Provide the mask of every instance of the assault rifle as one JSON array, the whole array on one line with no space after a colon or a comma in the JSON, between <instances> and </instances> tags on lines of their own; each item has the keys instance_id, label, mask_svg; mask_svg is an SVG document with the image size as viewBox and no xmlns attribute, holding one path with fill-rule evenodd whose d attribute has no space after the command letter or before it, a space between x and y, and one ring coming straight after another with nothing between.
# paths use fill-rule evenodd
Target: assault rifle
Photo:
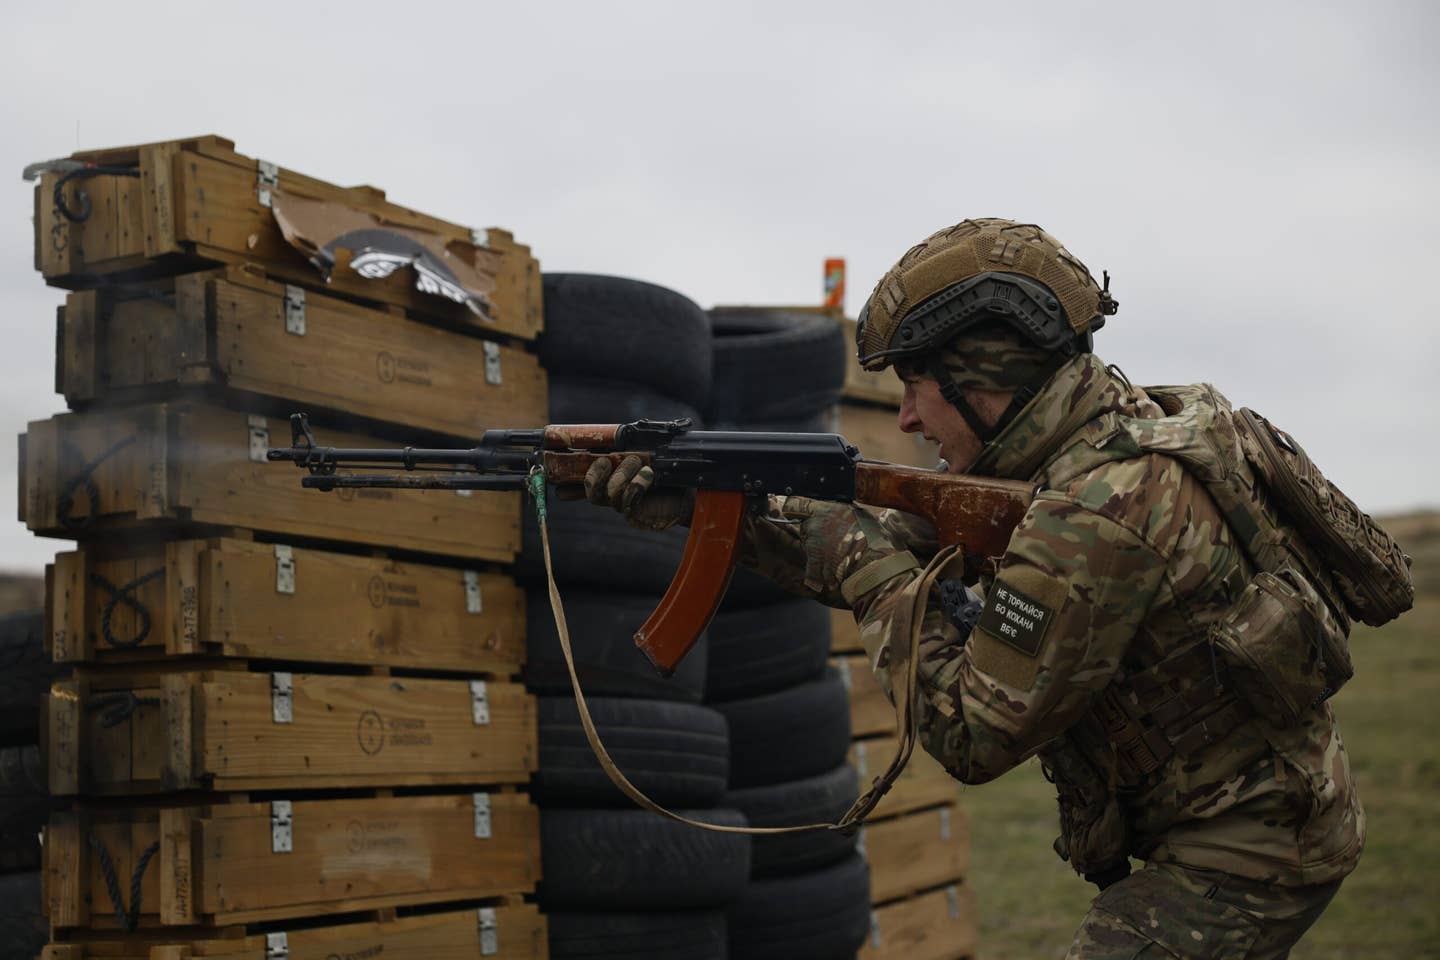
<instances>
[{"instance_id":1,"label":"assault rifle","mask_svg":"<svg viewBox=\"0 0 1440 960\"><path fill-rule=\"evenodd\" d=\"M291 461L308 472L301 485L321 490L349 487L470 490L529 490L543 503L544 484L580 484L597 457L618 462L636 455L654 471L656 485L694 489L694 509L682 562L661 602L635 636L636 644L665 676L671 674L712 618L729 584L741 544L741 528L747 509L763 514L770 493L896 509L928 519L937 529L941 547L959 543L967 556L999 557L1035 493L1032 484L940 472L862 459L860 451L839 435L693 430L688 419L601 425L552 425L535 429L486 430L477 446L467 449L349 449L317 446L305 414L292 415L292 446L267 451L270 461Z\"/></svg>"}]
</instances>

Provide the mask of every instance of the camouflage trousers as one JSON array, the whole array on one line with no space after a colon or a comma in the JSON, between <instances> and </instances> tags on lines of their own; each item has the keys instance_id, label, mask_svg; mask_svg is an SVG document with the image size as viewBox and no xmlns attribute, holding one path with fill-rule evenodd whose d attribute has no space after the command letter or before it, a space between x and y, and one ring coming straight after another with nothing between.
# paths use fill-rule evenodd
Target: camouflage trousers
<instances>
[{"instance_id":1,"label":"camouflage trousers","mask_svg":"<svg viewBox=\"0 0 1440 960\"><path fill-rule=\"evenodd\" d=\"M1133 958L1180 958L1194 960L1282 960L1326 908L1342 881L1306 887L1282 887L1217 872L1163 864L1149 864L1107 888L1095 898L1067 954L1067 960L1129 960Z\"/></svg>"}]
</instances>

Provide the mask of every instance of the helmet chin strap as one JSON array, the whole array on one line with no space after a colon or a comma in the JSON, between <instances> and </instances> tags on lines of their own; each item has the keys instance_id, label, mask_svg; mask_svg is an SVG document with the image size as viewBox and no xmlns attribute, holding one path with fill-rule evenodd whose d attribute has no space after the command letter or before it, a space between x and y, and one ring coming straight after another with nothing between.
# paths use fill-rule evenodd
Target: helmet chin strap
<instances>
[{"instance_id":1,"label":"helmet chin strap","mask_svg":"<svg viewBox=\"0 0 1440 960\"><path fill-rule=\"evenodd\" d=\"M1049 361L1038 371L1033 380L1017 389L1008 405L993 425L988 425L967 398L956 380L942 362L939 354L932 355L929 364L929 371L938 384L942 397L958 411L982 443L987 446L1014 421L1021 411L1039 392L1057 371L1083 350L1054 351Z\"/></svg>"}]
</instances>

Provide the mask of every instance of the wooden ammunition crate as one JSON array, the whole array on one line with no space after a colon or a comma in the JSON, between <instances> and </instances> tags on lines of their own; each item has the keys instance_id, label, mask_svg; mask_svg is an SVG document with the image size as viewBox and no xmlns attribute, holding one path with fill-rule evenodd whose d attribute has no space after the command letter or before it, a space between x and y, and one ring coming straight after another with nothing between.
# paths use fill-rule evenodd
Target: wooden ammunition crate
<instances>
[{"instance_id":1,"label":"wooden ammunition crate","mask_svg":"<svg viewBox=\"0 0 1440 960\"><path fill-rule=\"evenodd\" d=\"M48 698L48 762L51 794L103 795L201 789L224 791L526 782L536 766L538 732L534 700L519 684L490 681L437 680L381 676L340 676L224 670L155 674L105 674L56 682Z\"/></svg>"},{"instance_id":2,"label":"wooden ammunition crate","mask_svg":"<svg viewBox=\"0 0 1440 960\"><path fill-rule=\"evenodd\" d=\"M78 189L90 199L91 215L78 223L64 217L53 202L57 173L43 174L35 194L35 266L52 285L79 290L119 279L176 274L219 264L258 263L275 278L359 300L394 305L422 316L439 317L522 338L534 338L543 324L540 270L528 247L516 243L508 232L492 228L479 235L466 228L387 202L383 191L367 186L343 188L277 167L273 183L261 183L270 166L234 152L234 143L214 135L189 139L78 153L73 158L99 165L132 168L139 176L95 176L67 184L67 206L79 206ZM290 196L333 204L338 209L358 212L377 229L396 227L425 234L453 262L471 264L493 281L488 317L475 316L465 305L417 289L415 274L407 267L373 280L349 269L347 251L340 251L329 284L300 251L287 242L266 199Z\"/></svg>"},{"instance_id":3,"label":"wooden ammunition crate","mask_svg":"<svg viewBox=\"0 0 1440 960\"><path fill-rule=\"evenodd\" d=\"M894 785L876 807L873 817L881 818L957 801L960 784L947 771L917 743L906 767ZM855 767L860 783L867 783L884 771L897 753L898 742L893 736L853 740L848 757L849 763Z\"/></svg>"},{"instance_id":4,"label":"wooden ammunition crate","mask_svg":"<svg viewBox=\"0 0 1440 960\"><path fill-rule=\"evenodd\" d=\"M874 675L867 657L863 654L833 657L829 662L839 673L849 696L852 737L892 734L896 733L895 709Z\"/></svg>"},{"instance_id":5,"label":"wooden ammunition crate","mask_svg":"<svg viewBox=\"0 0 1440 960\"><path fill-rule=\"evenodd\" d=\"M397 667L500 677L515 675L525 658L524 594L509 576L225 538L138 545L90 545L58 555L48 574L51 586L47 597L50 653L57 662L114 662L194 655Z\"/></svg>"},{"instance_id":6,"label":"wooden ammunition crate","mask_svg":"<svg viewBox=\"0 0 1440 960\"><path fill-rule=\"evenodd\" d=\"M289 423L184 400L121 409L59 415L49 420L32 422L20 443L20 517L35 533L78 538L100 532L137 532L136 526L155 521L219 525L508 562L520 544L520 493L427 490L345 489L327 493L300 487L303 472L291 463L265 463L266 447L290 445ZM319 429L321 443L341 447L387 446L371 438Z\"/></svg>"},{"instance_id":7,"label":"wooden ammunition crate","mask_svg":"<svg viewBox=\"0 0 1440 960\"><path fill-rule=\"evenodd\" d=\"M899 429L896 408L846 402L831 408L831 429L859 448L864 458L926 468L934 468L939 460L938 445L926 439L919 433L905 433Z\"/></svg>"},{"instance_id":8,"label":"wooden ammunition crate","mask_svg":"<svg viewBox=\"0 0 1440 960\"><path fill-rule=\"evenodd\" d=\"M250 270L232 267L147 283L70 293L58 324L57 387L73 410L105 398L126 401L163 398L182 387L211 384L287 401L297 410L322 407L429 431L477 439L486 428L539 426L547 422L546 382L537 358L523 350L410 320L401 315L271 281Z\"/></svg>"},{"instance_id":9,"label":"wooden ammunition crate","mask_svg":"<svg viewBox=\"0 0 1440 960\"><path fill-rule=\"evenodd\" d=\"M969 870L970 838L968 818L960 805L952 803L938 808L867 823L862 832L863 851L870 865L871 898L875 903L883 902L963 879Z\"/></svg>"},{"instance_id":10,"label":"wooden ammunition crate","mask_svg":"<svg viewBox=\"0 0 1440 960\"><path fill-rule=\"evenodd\" d=\"M142 927L263 922L358 910L484 898L532 891L540 875L539 814L523 795L512 793L468 794L245 803L156 809L76 811L52 814L45 841L46 906L52 927L115 930L119 926L101 862L108 858L126 898L138 866Z\"/></svg>"},{"instance_id":11,"label":"wooden ammunition crate","mask_svg":"<svg viewBox=\"0 0 1440 960\"><path fill-rule=\"evenodd\" d=\"M292 960L370 960L383 957L420 958L427 960L479 960L483 957L501 960L545 960L549 956L546 923L534 904L504 903L495 906L404 917L378 922L352 923L267 934L201 939L141 937L123 941L87 941L48 945L41 960L220 960L275 960L280 955Z\"/></svg>"},{"instance_id":12,"label":"wooden ammunition crate","mask_svg":"<svg viewBox=\"0 0 1440 960\"><path fill-rule=\"evenodd\" d=\"M960 960L974 956L977 948L978 928L974 891L967 885L951 885L910 899L896 901L877 907L871 915L871 933L856 960Z\"/></svg>"}]
</instances>

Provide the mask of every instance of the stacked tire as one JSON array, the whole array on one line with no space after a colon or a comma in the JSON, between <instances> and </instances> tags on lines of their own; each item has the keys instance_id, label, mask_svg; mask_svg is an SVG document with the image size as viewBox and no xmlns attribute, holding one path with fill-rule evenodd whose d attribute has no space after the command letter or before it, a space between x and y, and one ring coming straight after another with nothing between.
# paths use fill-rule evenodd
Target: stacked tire
<instances>
[{"instance_id":1,"label":"stacked tire","mask_svg":"<svg viewBox=\"0 0 1440 960\"><path fill-rule=\"evenodd\" d=\"M541 811L543 874L538 900L548 919L551 956L648 960L720 960L728 955L726 911L744 891L752 867L749 836L697 830L640 809L609 782L590 749L581 724L550 605L537 523L528 508L517 578L527 583L527 686L538 695L540 759L531 788ZM669 680L661 677L634 644L632 635L658 603L682 557L685 529L657 533L633 528L619 514L581 502L550 502L547 522L555 578L563 600L577 670L596 729L620 771L653 800L693 818L727 826L745 826L745 815L724 803L731 752L725 715L703 704L708 644L702 639ZM674 291L636 280L583 274L544 275L546 331L538 346L549 379L551 423L598 423L687 418L699 426L712 378L709 320L701 308Z\"/></svg>"},{"instance_id":2,"label":"stacked tire","mask_svg":"<svg viewBox=\"0 0 1440 960\"><path fill-rule=\"evenodd\" d=\"M739 571L710 629L706 701L728 719L730 732L730 777L724 805L740 810L754 827L833 822L849 808L859 792L855 771L845 762L850 738L849 699L840 673L826 665L830 644L830 611L811 600L791 597L748 571ZM729 915L730 957L762 960L802 956L816 960L853 957L869 931L869 871L852 838L828 830L754 838L750 881ZM748 309L711 310L714 358L711 403L705 411L713 429L822 433L843 387L846 349L840 326L826 315L799 311Z\"/></svg>"},{"instance_id":3,"label":"stacked tire","mask_svg":"<svg viewBox=\"0 0 1440 960\"><path fill-rule=\"evenodd\" d=\"M41 859L40 832L48 816L49 798L38 746L41 704L57 671L43 644L42 614L38 611L0 615L0 957L36 957L46 942L49 928L41 915L40 873Z\"/></svg>"}]
</instances>

